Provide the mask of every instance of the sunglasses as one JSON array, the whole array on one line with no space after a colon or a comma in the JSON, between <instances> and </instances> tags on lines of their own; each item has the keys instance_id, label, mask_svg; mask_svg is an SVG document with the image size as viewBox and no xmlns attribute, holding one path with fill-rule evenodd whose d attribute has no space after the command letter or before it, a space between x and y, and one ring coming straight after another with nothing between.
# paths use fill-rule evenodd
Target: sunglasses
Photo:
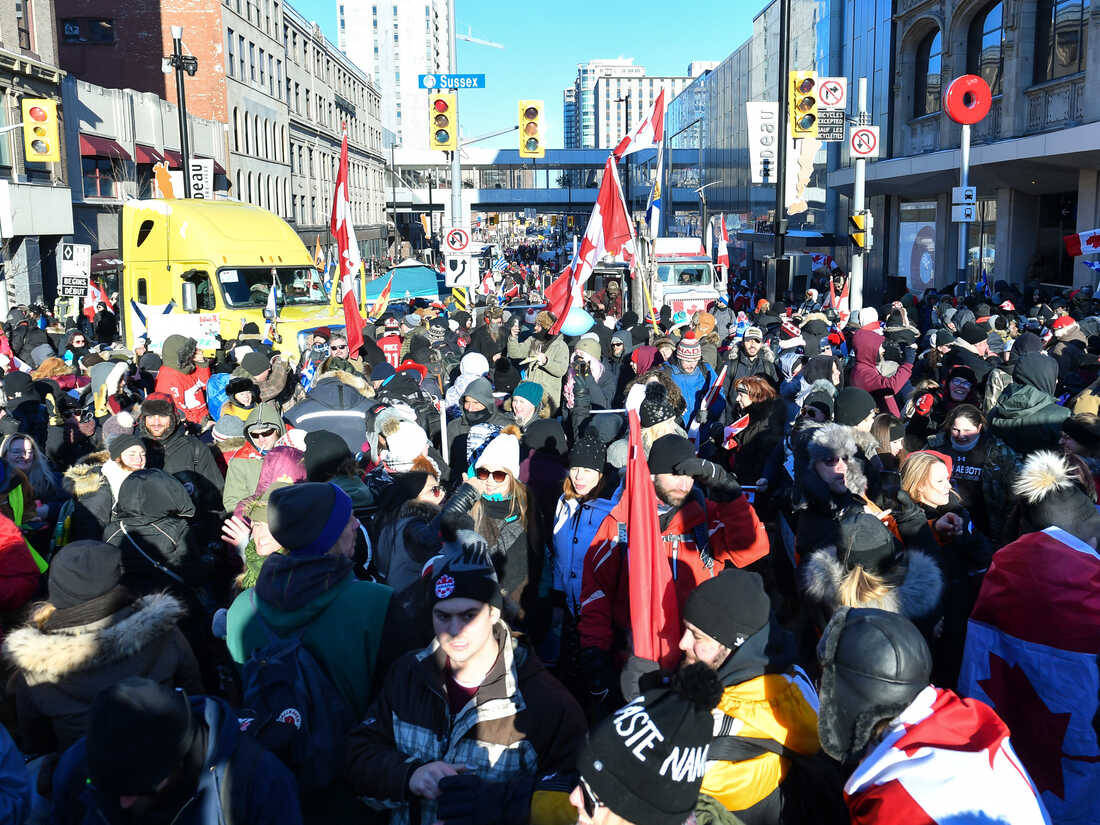
<instances>
[{"instance_id":1,"label":"sunglasses","mask_svg":"<svg viewBox=\"0 0 1100 825\"><path fill-rule=\"evenodd\" d=\"M508 475L507 471L497 470L491 471L486 468L478 468L476 471L477 478L481 480L487 480L491 475L494 482L501 483L507 479Z\"/></svg>"},{"instance_id":2,"label":"sunglasses","mask_svg":"<svg viewBox=\"0 0 1100 825\"><path fill-rule=\"evenodd\" d=\"M253 430L249 433L254 437L263 438L269 437L277 433L277 429L267 429L263 430Z\"/></svg>"},{"instance_id":3,"label":"sunglasses","mask_svg":"<svg viewBox=\"0 0 1100 825\"><path fill-rule=\"evenodd\" d=\"M603 805L591 789L583 777L579 777L579 784L582 794L582 799L585 813L589 819L594 818L597 810Z\"/></svg>"},{"instance_id":4,"label":"sunglasses","mask_svg":"<svg viewBox=\"0 0 1100 825\"><path fill-rule=\"evenodd\" d=\"M333 351L347 351L349 346L345 345L338 345L334 344L329 347Z\"/></svg>"}]
</instances>

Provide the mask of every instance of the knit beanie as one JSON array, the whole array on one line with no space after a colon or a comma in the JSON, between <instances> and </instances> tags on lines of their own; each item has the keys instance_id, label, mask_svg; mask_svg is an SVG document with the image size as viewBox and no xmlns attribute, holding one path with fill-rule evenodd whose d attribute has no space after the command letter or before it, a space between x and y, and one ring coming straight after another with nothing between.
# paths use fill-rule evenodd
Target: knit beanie
<instances>
[{"instance_id":1,"label":"knit beanie","mask_svg":"<svg viewBox=\"0 0 1100 825\"><path fill-rule=\"evenodd\" d=\"M876 409L876 404L870 393L863 389L855 387L846 387L837 394L835 402L835 419L837 423L849 426L855 426L861 422Z\"/></svg>"},{"instance_id":2,"label":"knit beanie","mask_svg":"<svg viewBox=\"0 0 1100 825\"><path fill-rule=\"evenodd\" d=\"M759 574L734 567L728 567L717 576L706 580L692 591L685 602L683 619L732 650L741 646L747 638L768 625L770 614L770 601Z\"/></svg>"},{"instance_id":3,"label":"knit beanie","mask_svg":"<svg viewBox=\"0 0 1100 825\"><path fill-rule=\"evenodd\" d=\"M1075 415L1062 421L1062 431L1087 449L1091 450L1100 447L1100 420L1085 417L1081 415Z\"/></svg>"},{"instance_id":4,"label":"knit beanie","mask_svg":"<svg viewBox=\"0 0 1100 825\"><path fill-rule=\"evenodd\" d=\"M132 414L126 411L123 411L105 420L102 426L102 436L105 445L109 448L114 439L123 434L133 433L134 421Z\"/></svg>"},{"instance_id":5,"label":"knit beanie","mask_svg":"<svg viewBox=\"0 0 1100 825\"><path fill-rule=\"evenodd\" d=\"M51 560L48 581L48 601L58 610L66 610L80 606L106 595L120 585L122 574L122 558L120 549L104 542L92 540L82 540L69 543L60 549Z\"/></svg>"},{"instance_id":6,"label":"knit beanie","mask_svg":"<svg viewBox=\"0 0 1100 825\"><path fill-rule=\"evenodd\" d=\"M683 825L695 808L702 779L707 767L707 755L715 724L711 712L721 696L721 686L715 672L702 662L680 669L672 676L671 687L647 691L617 711L591 733L578 761L581 780L598 802L626 821L648 825Z\"/></svg>"},{"instance_id":7,"label":"knit beanie","mask_svg":"<svg viewBox=\"0 0 1100 825\"><path fill-rule=\"evenodd\" d=\"M531 381L521 381L515 388L512 394L513 398L518 397L522 398L527 401L537 410L542 403L543 393L543 387L538 383Z\"/></svg>"},{"instance_id":8,"label":"knit beanie","mask_svg":"<svg viewBox=\"0 0 1100 825\"><path fill-rule=\"evenodd\" d=\"M351 498L335 484L305 482L280 489L271 494L268 504L268 524L270 531L280 546L296 557L319 557L328 553L344 530L352 514Z\"/></svg>"},{"instance_id":9,"label":"knit beanie","mask_svg":"<svg viewBox=\"0 0 1100 825\"><path fill-rule=\"evenodd\" d=\"M352 457L350 450L342 437L326 430L309 431L305 436L304 462L307 478L316 480L325 477L331 477L341 464Z\"/></svg>"},{"instance_id":10,"label":"knit beanie","mask_svg":"<svg viewBox=\"0 0 1100 825\"><path fill-rule=\"evenodd\" d=\"M902 560L903 552L896 542L888 527L878 518L865 512L858 512L847 515L840 520L838 527L838 538L836 546L837 558L849 572L858 566L871 573L882 575L894 569Z\"/></svg>"},{"instance_id":11,"label":"knit beanie","mask_svg":"<svg viewBox=\"0 0 1100 825\"><path fill-rule=\"evenodd\" d=\"M196 732L189 699L184 692L142 677L129 677L106 687L93 701L88 716L86 743L88 778L97 790L110 796L143 796L153 794L161 783L177 770L192 746Z\"/></svg>"},{"instance_id":12,"label":"knit beanie","mask_svg":"<svg viewBox=\"0 0 1100 825\"><path fill-rule=\"evenodd\" d=\"M520 470L519 463L520 459L519 440L513 435L509 433L500 433L486 445L476 463L475 467L479 469L484 468L490 470L506 470L517 480L520 476Z\"/></svg>"},{"instance_id":13,"label":"knit beanie","mask_svg":"<svg viewBox=\"0 0 1100 825\"><path fill-rule=\"evenodd\" d=\"M213 436L216 441L223 441L232 438L244 438L244 423L239 417L228 414L223 414L213 428Z\"/></svg>"},{"instance_id":14,"label":"knit beanie","mask_svg":"<svg viewBox=\"0 0 1100 825\"><path fill-rule=\"evenodd\" d=\"M444 543L441 553L428 561L422 571L422 577L430 581L429 602L433 606L439 602L454 598L464 598L500 607L503 601L495 568L491 559L487 542L474 530L460 529L451 534L444 525Z\"/></svg>"},{"instance_id":15,"label":"knit beanie","mask_svg":"<svg viewBox=\"0 0 1100 825\"><path fill-rule=\"evenodd\" d=\"M644 398L639 408L640 423L643 428L651 427L663 421L677 417L677 411L669 399L666 387L658 381L654 381L646 385Z\"/></svg>"},{"instance_id":16,"label":"knit beanie","mask_svg":"<svg viewBox=\"0 0 1100 825\"><path fill-rule=\"evenodd\" d=\"M571 468L588 468L603 473L606 461L606 445L591 433L587 433L577 440L577 441L569 452L567 465Z\"/></svg>"},{"instance_id":17,"label":"knit beanie","mask_svg":"<svg viewBox=\"0 0 1100 825\"><path fill-rule=\"evenodd\" d=\"M970 321L964 325L957 335L957 338L961 339L967 343L972 345L976 345L987 340L988 331L974 321Z\"/></svg>"},{"instance_id":18,"label":"knit beanie","mask_svg":"<svg viewBox=\"0 0 1100 825\"><path fill-rule=\"evenodd\" d=\"M395 369L389 362L383 361L373 367L370 376L370 381L384 381L395 376Z\"/></svg>"},{"instance_id":19,"label":"knit beanie","mask_svg":"<svg viewBox=\"0 0 1100 825\"><path fill-rule=\"evenodd\" d=\"M575 346L576 353L585 353L598 362L602 356L602 348L598 337L595 334L587 333L583 337L578 340Z\"/></svg>"},{"instance_id":20,"label":"knit beanie","mask_svg":"<svg viewBox=\"0 0 1100 825\"><path fill-rule=\"evenodd\" d=\"M860 309L857 314L858 322L859 326L866 327L869 325L879 323L879 315L877 311L874 307L868 306Z\"/></svg>"},{"instance_id":21,"label":"knit beanie","mask_svg":"<svg viewBox=\"0 0 1100 825\"><path fill-rule=\"evenodd\" d=\"M1100 537L1100 514L1089 497L1084 491L1065 457L1053 451L1041 450L1032 453L1028 456L1013 485L1013 491L1019 499L1022 512L1022 533L1057 527L1079 538ZM1083 482L1093 484L1091 477Z\"/></svg>"},{"instance_id":22,"label":"knit beanie","mask_svg":"<svg viewBox=\"0 0 1100 825\"><path fill-rule=\"evenodd\" d=\"M418 424L407 421L400 421L392 431L385 435L387 448L385 455L385 462L393 472L404 472L410 469L414 459L425 454L430 446L430 442L425 432Z\"/></svg>"},{"instance_id":23,"label":"knit beanie","mask_svg":"<svg viewBox=\"0 0 1100 825\"><path fill-rule=\"evenodd\" d=\"M786 320L781 323L779 334L779 347L785 350L800 346L805 346L805 340L800 329L795 323Z\"/></svg>"},{"instance_id":24,"label":"knit beanie","mask_svg":"<svg viewBox=\"0 0 1100 825\"><path fill-rule=\"evenodd\" d=\"M489 363L485 356L478 352L467 352L461 359L459 364L460 374L466 375L483 376L489 372Z\"/></svg>"},{"instance_id":25,"label":"knit beanie","mask_svg":"<svg viewBox=\"0 0 1100 825\"><path fill-rule=\"evenodd\" d=\"M682 461L696 457L695 451L691 441L678 434L670 433L659 438L652 444L648 457L648 466L651 474L671 474L676 473L675 467Z\"/></svg>"},{"instance_id":26,"label":"knit beanie","mask_svg":"<svg viewBox=\"0 0 1100 825\"><path fill-rule=\"evenodd\" d=\"M133 434L121 434L112 439L108 447L110 458L117 461L126 450L136 446L145 447L145 442L140 436Z\"/></svg>"},{"instance_id":27,"label":"knit beanie","mask_svg":"<svg viewBox=\"0 0 1100 825\"><path fill-rule=\"evenodd\" d=\"M697 359L701 357L701 347L694 331L688 330L680 340L676 347L676 357L683 360Z\"/></svg>"},{"instance_id":28,"label":"knit beanie","mask_svg":"<svg viewBox=\"0 0 1100 825\"><path fill-rule=\"evenodd\" d=\"M242 369L250 376L254 378L271 369L271 364L269 360L259 352L253 351L245 355L240 363Z\"/></svg>"}]
</instances>

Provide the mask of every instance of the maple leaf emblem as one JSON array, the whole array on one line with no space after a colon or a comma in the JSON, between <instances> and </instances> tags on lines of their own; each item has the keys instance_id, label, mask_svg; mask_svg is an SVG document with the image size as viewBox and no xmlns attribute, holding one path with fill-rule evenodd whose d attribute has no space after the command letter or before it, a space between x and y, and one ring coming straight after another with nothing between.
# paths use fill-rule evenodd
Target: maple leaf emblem
<instances>
[{"instance_id":1,"label":"maple leaf emblem","mask_svg":"<svg viewBox=\"0 0 1100 825\"><path fill-rule=\"evenodd\" d=\"M1009 727L1013 746L1040 792L1050 791L1060 798L1064 798L1064 779L1061 763L1064 739L1071 717L1071 713L1053 713L1038 694L1025 671L1017 665L1010 665L994 653L989 653L990 676L978 682L991 700L997 713Z\"/></svg>"},{"instance_id":2,"label":"maple leaf emblem","mask_svg":"<svg viewBox=\"0 0 1100 825\"><path fill-rule=\"evenodd\" d=\"M1093 248L1100 248L1100 233L1097 233L1090 236L1085 242L1086 245Z\"/></svg>"}]
</instances>

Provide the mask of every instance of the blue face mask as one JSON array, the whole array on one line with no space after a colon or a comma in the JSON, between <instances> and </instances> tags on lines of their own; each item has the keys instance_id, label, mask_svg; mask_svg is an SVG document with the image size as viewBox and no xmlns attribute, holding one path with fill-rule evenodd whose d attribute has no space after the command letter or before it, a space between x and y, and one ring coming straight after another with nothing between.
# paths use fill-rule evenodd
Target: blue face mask
<instances>
[{"instance_id":1,"label":"blue face mask","mask_svg":"<svg viewBox=\"0 0 1100 825\"><path fill-rule=\"evenodd\" d=\"M967 443L961 443L955 440L954 437L950 437L949 439L953 449L959 452L965 453L970 451L977 445L982 435L979 432L972 440Z\"/></svg>"}]
</instances>

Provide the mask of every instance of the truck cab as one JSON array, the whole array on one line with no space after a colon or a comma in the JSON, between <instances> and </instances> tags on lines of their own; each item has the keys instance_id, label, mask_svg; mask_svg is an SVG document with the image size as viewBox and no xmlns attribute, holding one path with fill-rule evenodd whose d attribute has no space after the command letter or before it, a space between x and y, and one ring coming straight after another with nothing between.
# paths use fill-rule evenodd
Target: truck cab
<instances>
[{"instance_id":1,"label":"truck cab","mask_svg":"<svg viewBox=\"0 0 1100 825\"><path fill-rule=\"evenodd\" d=\"M343 327L343 312L333 306L310 254L298 236L279 216L258 207L235 202L188 199L127 201L122 208L121 231L123 270L120 280L120 308L126 344L132 348L138 335L149 335L154 342L173 331L196 337L205 346L218 335L227 340L237 337L244 323L255 322L263 331L269 320L265 315L270 291L275 288L277 316L275 348L296 360L300 353L300 339L315 326Z\"/></svg>"},{"instance_id":2,"label":"truck cab","mask_svg":"<svg viewBox=\"0 0 1100 825\"><path fill-rule=\"evenodd\" d=\"M657 238L653 243L650 262L648 268L651 295L655 308L667 304L674 315L682 310L689 316L698 311L703 311L726 292L725 283L719 277L709 257L698 239L686 238Z\"/></svg>"}]
</instances>

